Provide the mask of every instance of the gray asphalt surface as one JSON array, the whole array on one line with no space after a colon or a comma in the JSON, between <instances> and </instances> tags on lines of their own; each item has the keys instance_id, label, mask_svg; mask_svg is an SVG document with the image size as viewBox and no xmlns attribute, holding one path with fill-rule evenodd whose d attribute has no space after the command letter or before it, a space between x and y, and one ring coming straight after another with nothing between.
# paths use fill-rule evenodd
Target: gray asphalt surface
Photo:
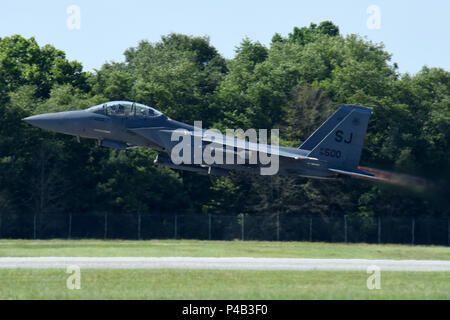
<instances>
[{"instance_id":1,"label":"gray asphalt surface","mask_svg":"<svg viewBox=\"0 0 450 320\"><path fill-rule=\"evenodd\" d=\"M426 260L378 260L356 259L314 259L292 258L262 258L234 257L222 258L196 257L1 257L0 262L0 269L30 268L34 269L57 268L65 268L70 265L75 265L81 268L98 269L208 269L231 270L293 270L304 271L311 270L334 271L366 271L369 266L377 266L382 271L450 271L450 261Z\"/></svg>"}]
</instances>

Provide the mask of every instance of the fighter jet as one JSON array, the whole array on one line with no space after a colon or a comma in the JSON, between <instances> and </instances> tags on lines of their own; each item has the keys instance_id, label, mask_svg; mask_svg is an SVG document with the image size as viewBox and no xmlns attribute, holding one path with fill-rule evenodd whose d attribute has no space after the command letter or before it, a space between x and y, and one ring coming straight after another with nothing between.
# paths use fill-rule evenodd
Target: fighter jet
<instances>
[{"instance_id":1,"label":"fighter jet","mask_svg":"<svg viewBox=\"0 0 450 320\"><path fill-rule=\"evenodd\" d=\"M372 180L380 180L372 173L362 170L358 167L369 118L373 108L355 105L343 105L331 116L305 141L297 148L293 148L249 141L245 138L231 137L173 120L156 109L142 104L125 101L112 101L83 110L51 113L32 116L22 119L31 125L51 131L75 136L80 143L80 138L96 139L101 146L117 149L126 149L140 147L155 149L158 153L154 164L175 169L186 170L204 174L224 176L231 171L264 174L264 169L268 169L276 160L277 168L269 174L287 175L297 175L314 178L333 179L347 176ZM195 157L206 153L210 156L208 159ZM211 161L211 157L215 160L221 157L223 161ZM179 146L184 141L183 147Z\"/></svg>"}]
</instances>

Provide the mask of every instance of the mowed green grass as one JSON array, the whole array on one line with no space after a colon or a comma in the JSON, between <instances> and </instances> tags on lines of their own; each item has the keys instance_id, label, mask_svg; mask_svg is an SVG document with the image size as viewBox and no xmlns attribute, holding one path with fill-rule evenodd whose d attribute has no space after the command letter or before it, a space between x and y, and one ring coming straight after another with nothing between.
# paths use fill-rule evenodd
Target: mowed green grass
<instances>
[{"instance_id":1,"label":"mowed green grass","mask_svg":"<svg viewBox=\"0 0 450 320\"><path fill-rule=\"evenodd\" d=\"M450 248L442 246L381 245L303 242L280 242L258 241L209 241L187 240L155 240L145 241L101 240L0 240L0 257L27 257L50 256L92 256L96 257L133 256L152 257L175 256L206 257L281 257L304 258L350 258L373 259L394 259L399 260L403 259L430 260L450 260Z\"/></svg>"},{"instance_id":2,"label":"mowed green grass","mask_svg":"<svg viewBox=\"0 0 450 320\"><path fill-rule=\"evenodd\" d=\"M309 271L305 272L289 271L251 271L191 270L170 269L166 270L81 270L81 290L69 290L66 286L68 275L64 269L56 270L41 269L37 270L19 269L15 270L0 270L0 299L166 299L234 299L450 299L450 272L381 272L381 290L368 290L366 283L368 275L364 272L327 272Z\"/></svg>"},{"instance_id":3,"label":"mowed green grass","mask_svg":"<svg viewBox=\"0 0 450 320\"><path fill-rule=\"evenodd\" d=\"M69 276L64 269L0 269L0 299L450 299L450 272L381 272L381 290L369 290L365 284L369 275L364 272L285 271L218 270L184 270L180 269L150 270L101 270L85 269L81 270L81 290L67 290L66 281ZM145 256L149 257L176 256L207 257L271 257L328 258L405 259L430 260L450 260L450 251L449 247L427 246L341 244L296 242L162 240L140 241L102 240L0 240L0 257L75 256Z\"/></svg>"}]
</instances>

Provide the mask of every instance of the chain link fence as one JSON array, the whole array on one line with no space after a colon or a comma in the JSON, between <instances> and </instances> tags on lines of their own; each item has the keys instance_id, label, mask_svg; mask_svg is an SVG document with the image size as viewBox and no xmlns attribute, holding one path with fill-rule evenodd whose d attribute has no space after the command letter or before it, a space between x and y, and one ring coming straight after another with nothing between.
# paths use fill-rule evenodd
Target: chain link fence
<instances>
[{"instance_id":1,"label":"chain link fence","mask_svg":"<svg viewBox=\"0 0 450 320\"><path fill-rule=\"evenodd\" d=\"M201 214L157 214L79 213L12 214L2 213L0 217L0 238L19 239L127 239L188 239L211 240L237 240L303 241L358 243L393 243L419 245L443 245L450 246L450 218L396 217L365 217L351 216L337 217L278 214L258 215L245 214L231 215Z\"/></svg>"}]
</instances>

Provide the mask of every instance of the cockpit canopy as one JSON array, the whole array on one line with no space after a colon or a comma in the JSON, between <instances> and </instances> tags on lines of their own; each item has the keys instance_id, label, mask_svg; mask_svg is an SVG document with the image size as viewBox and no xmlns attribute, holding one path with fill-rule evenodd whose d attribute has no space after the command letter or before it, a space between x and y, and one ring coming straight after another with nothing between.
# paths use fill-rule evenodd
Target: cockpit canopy
<instances>
[{"instance_id":1,"label":"cockpit canopy","mask_svg":"<svg viewBox=\"0 0 450 320\"><path fill-rule=\"evenodd\" d=\"M161 112L151 107L141 104L132 102L124 101L114 101L91 107L86 111L92 112L99 113L107 115L130 116L149 117L154 117L162 115Z\"/></svg>"}]
</instances>

